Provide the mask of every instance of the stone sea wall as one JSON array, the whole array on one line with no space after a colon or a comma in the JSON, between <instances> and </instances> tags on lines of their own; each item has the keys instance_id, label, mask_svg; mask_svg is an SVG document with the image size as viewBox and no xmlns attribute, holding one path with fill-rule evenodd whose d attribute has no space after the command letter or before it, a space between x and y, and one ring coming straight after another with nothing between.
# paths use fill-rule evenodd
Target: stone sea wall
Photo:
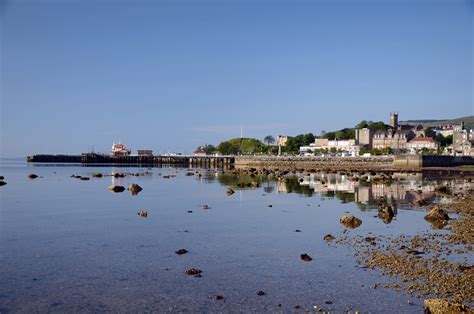
<instances>
[{"instance_id":1,"label":"stone sea wall","mask_svg":"<svg viewBox=\"0 0 474 314\"><path fill-rule=\"evenodd\" d=\"M235 158L235 168L265 168L272 169L276 168L285 169L302 169L306 170L313 169L381 169L392 168L393 164L393 157L382 157L378 156L370 157L298 157L294 156L282 157L258 157L254 156L250 157L244 156L239 156Z\"/></svg>"}]
</instances>

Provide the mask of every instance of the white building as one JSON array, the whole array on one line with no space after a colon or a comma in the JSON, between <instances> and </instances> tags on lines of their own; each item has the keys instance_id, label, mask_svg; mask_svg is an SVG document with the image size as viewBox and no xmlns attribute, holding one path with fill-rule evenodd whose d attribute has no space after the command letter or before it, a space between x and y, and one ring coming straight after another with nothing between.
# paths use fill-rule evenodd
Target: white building
<instances>
[{"instance_id":1,"label":"white building","mask_svg":"<svg viewBox=\"0 0 474 314\"><path fill-rule=\"evenodd\" d=\"M300 153L304 154L310 151L313 153L316 151L324 150L333 151L339 152L348 153L354 156L358 154L361 146L356 144L356 140L352 139L346 139L342 140L334 139L336 140L320 139L315 139L314 143L310 144L310 146L304 146L300 147Z\"/></svg>"},{"instance_id":2,"label":"white building","mask_svg":"<svg viewBox=\"0 0 474 314\"><path fill-rule=\"evenodd\" d=\"M411 152L409 153L415 154L419 152L424 149L435 150L437 150L439 146L438 142L433 139L434 138L426 137L418 137L413 139L407 143L407 149Z\"/></svg>"}]
</instances>

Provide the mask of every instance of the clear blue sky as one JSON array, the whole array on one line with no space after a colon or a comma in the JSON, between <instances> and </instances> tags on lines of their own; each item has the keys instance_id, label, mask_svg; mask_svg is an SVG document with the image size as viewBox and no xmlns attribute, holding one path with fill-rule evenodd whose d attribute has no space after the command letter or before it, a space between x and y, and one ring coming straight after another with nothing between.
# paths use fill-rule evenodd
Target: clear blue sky
<instances>
[{"instance_id":1,"label":"clear blue sky","mask_svg":"<svg viewBox=\"0 0 474 314\"><path fill-rule=\"evenodd\" d=\"M315 133L353 126L361 120L388 120L390 111L399 111L400 119L453 118L473 114L473 1L448 0L442 1L356 1L253 1L248 0L190 1L118 1L104 0L10 1L0 0L2 76L1 133L2 156L22 156L32 153L84 153L93 144L98 151L108 151L113 141L120 140L133 149L150 148L156 151L192 151L196 146L206 143L218 144L222 140L240 136L240 124L244 125L244 136L262 138L266 135Z\"/></svg>"}]
</instances>

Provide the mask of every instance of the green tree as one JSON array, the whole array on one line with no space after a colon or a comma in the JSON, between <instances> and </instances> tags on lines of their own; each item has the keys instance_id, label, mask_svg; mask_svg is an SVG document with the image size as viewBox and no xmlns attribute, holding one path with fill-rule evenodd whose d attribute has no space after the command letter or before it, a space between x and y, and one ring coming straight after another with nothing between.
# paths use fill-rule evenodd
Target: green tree
<instances>
[{"instance_id":1,"label":"green tree","mask_svg":"<svg viewBox=\"0 0 474 314\"><path fill-rule=\"evenodd\" d=\"M436 137L436 134L434 130L432 129L434 128L426 127L424 131L425 137L429 137L433 138Z\"/></svg>"},{"instance_id":2,"label":"green tree","mask_svg":"<svg viewBox=\"0 0 474 314\"><path fill-rule=\"evenodd\" d=\"M275 139L272 135L268 135L264 138L264 142L268 144L266 145L271 145L275 143Z\"/></svg>"},{"instance_id":3,"label":"green tree","mask_svg":"<svg viewBox=\"0 0 474 314\"><path fill-rule=\"evenodd\" d=\"M436 134L435 140L439 143L441 147L446 147L452 144L453 138L453 136L451 135L444 137L441 133L437 135Z\"/></svg>"},{"instance_id":4,"label":"green tree","mask_svg":"<svg viewBox=\"0 0 474 314\"><path fill-rule=\"evenodd\" d=\"M312 133L309 133L305 134L301 134L294 137L289 137L285 148L286 152L287 152L295 154L299 153L299 150L301 146L307 146L312 143L314 142L315 138L313 134Z\"/></svg>"},{"instance_id":5,"label":"green tree","mask_svg":"<svg viewBox=\"0 0 474 314\"><path fill-rule=\"evenodd\" d=\"M356 125L356 129L360 129L367 128L369 125L367 121L366 120L362 120L359 124Z\"/></svg>"},{"instance_id":6,"label":"green tree","mask_svg":"<svg viewBox=\"0 0 474 314\"><path fill-rule=\"evenodd\" d=\"M245 155L252 154L262 153L266 151L266 146L262 142L257 139L249 138L235 138L230 140L222 142L217 146L217 150L221 153L227 155L236 155L240 153Z\"/></svg>"}]
</instances>

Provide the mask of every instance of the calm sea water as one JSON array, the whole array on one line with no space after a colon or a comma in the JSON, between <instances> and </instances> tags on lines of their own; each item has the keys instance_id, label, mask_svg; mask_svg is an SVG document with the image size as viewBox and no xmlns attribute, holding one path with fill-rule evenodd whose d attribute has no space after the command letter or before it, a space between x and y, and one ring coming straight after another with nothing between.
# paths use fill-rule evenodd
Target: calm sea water
<instances>
[{"instance_id":1,"label":"calm sea water","mask_svg":"<svg viewBox=\"0 0 474 314\"><path fill-rule=\"evenodd\" d=\"M379 272L356 267L354 253L350 248L328 244L322 239L325 234L341 235L343 230L338 221L344 213L352 213L363 220L362 226L348 233L353 234L413 234L431 229L423 219L424 211L408 210L407 204L419 198L433 199L435 185L440 183L417 176L409 177L400 184L359 186L339 176L307 177L300 183L297 178L282 183L264 178L237 178L215 170L195 169L204 174L201 178L186 175L187 169L160 168L84 167L77 165L29 165L22 161L2 161L0 175L4 175L7 185L0 187L1 208L0 225L0 312L86 312L109 311L119 312L168 311L209 312L259 312L292 311L296 305L309 310L315 305L337 312L351 309L366 312L421 312L422 301L388 289L371 289L375 282L388 282ZM376 218L375 200L384 194L398 204L398 214L389 225ZM90 176L93 171L108 174L115 172L146 172L152 174L114 179L110 177L96 178L86 181L70 178L72 174ZM134 197L128 192L112 193L106 188L112 183L126 186L130 183L138 183L144 190ZM260 186L254 189L237 189L237 182L258 181ZM202 269L202 278L187 277L184 272L191 267ZM312 262L303 262L299 257L304 252L313 257ZM226 195L227 186L232 186L237 192L231 196ZM186 248L190 253L179 256L174 251ZM445 182L461 189L465 182ZM145 219L136 214L141 210L149 211ZM32 180L27 177L31 173L39 174L40 178ZM159 175L176 174L175 178L165 179ZM216 301L215 295L224 295L224 301ZM265 292L264 297L255 294L261 290ZM201 209L205 203L211 208Z\"/></svg>"}]
</instances>

